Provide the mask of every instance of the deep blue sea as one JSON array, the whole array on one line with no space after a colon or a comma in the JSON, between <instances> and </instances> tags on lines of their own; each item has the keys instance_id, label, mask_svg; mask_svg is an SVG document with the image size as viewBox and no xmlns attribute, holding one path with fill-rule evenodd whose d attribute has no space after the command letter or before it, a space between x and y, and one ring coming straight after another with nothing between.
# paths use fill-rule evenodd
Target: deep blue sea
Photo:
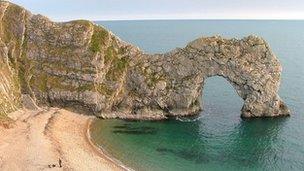
<instances>
[{"instance_id":1,"label":"deep blue sea","mask_svg":"<svg viewBox=\"0 0 304 171\"><path fill-rule=\"evenodd\" d=\"M124 40L138 46L147 53L160 53L172 50L176 47L183 47L190 41L202 36L220 35L226 38L242 38L251 34L262 36L269 44L281 62L283 69L281 87L279 93L282 99L286 102L292 113L291 117L283 118L241 120L240 111L243 102L232 87L224 78L216 77L208 78L204 90L204 111L196 118L185 118L177 120L159 121L155 122L147 121L134 122L118 120L97 120L93 125L91 132L93 139L97 145L101 146L111 155L135 170L175 171L216 170L255 170L274 170L304 170L304 115L303 111L304 105L304 21L275 21L267 20L261 21L249 20L176 20L164 21L105 21L95 22L102 25Z\"/></svg>"}]
</instances>

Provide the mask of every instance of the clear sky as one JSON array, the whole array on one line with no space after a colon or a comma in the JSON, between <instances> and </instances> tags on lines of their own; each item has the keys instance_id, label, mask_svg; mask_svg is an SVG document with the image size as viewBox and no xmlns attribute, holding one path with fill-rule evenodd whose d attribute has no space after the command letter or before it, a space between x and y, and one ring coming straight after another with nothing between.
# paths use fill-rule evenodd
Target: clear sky
<instances>
[{"instance_id":1,"label":"clear sky","mask_svg":"<svg viewBox=\"0 0 304 171\"><path fill-rule=\"evenodd\" d=\"M11 0L11 2L21 5L35 13L43 14L56 21L64 21L76 19L103 20L125 20L148 19L304 19L304 0Z\"/></svg>"}]
</instances>

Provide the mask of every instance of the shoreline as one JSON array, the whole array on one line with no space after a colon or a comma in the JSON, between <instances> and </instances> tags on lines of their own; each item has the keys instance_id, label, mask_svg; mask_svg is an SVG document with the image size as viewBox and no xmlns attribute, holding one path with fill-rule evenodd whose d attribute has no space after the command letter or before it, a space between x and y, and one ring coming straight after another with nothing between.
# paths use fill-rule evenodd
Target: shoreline
<instances>
[{"instance_id":1,"label":"shoreline","mask_svg":"<svg viewBox=\"0 0 304 171\"><path fill-rule=\"evenodd\" d=\"M94 148L95 153L98 153L95 155L99 155L99 156L108 160L108 162L110 162L116 165L124 170L128 171L132 171L134 170L126 166L119 160L112 156L102 147L97 146L92 140L90 133L90 130L92 123L96 118L92 118L87 121L86 136L85 134L86 139L91 146L93 150Z\"/></svg>"},{"instance_id":2,"label":"shoreline","mask_svg":"<svg viewBox=\"0 0 304 171\"><path fill-rule=\"evenodd\" d=\"M133 170L125 166L118 160L114 158L104 150L95 145L91 139L90 132L90 126L94 119L92 116L80 114L57 108L40 108L36 110L30 110L24 109L12 113L8 116L14 121L13 127L8 129L0 126L0 170L46 170L50 169L55 170L111 170L115 171L128 170Z\"/></svg>"}]
</instances>

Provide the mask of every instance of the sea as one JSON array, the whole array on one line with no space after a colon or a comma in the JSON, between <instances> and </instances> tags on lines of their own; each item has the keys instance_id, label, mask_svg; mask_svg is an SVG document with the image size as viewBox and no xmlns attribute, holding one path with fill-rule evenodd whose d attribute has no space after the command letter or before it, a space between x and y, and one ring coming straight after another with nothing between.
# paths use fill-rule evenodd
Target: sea
<instances>
[{"instance_id":1,"label":"sea","mask_svg":"<svg viewBox=\"0 0 304 171\"><path fill-rule=\"evenodd\" d=\"M151 20L145 21L95 21L99 24L110 30L122 39L139 47L146 53L161 53L169 51L177 47L184 47L188 42L200 37L219 35L225 38L236 38L240 39L249 35L255 35L263 37L269 44L271 48L281 63L283 68L279 94L291 111L291 117L275 118L245 119L240 118L243 101L237 94L233 88L223 77L212 77L207 79L203 92L204 109L198 116L190 118L179 118L163 121L148 121L96 120L92 125L90 133L95 144L128 167L135 170L146 171L226 171L247 170L251 171L304 170L304 41L304 21L298 20Z\"/></svg>"}]
</instances>

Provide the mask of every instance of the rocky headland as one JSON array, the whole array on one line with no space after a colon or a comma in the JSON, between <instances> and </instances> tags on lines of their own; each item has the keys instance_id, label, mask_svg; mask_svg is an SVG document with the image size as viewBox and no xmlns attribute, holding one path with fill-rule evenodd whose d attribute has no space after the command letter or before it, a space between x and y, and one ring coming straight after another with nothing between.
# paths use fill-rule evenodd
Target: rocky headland
<instances>
[{"instance_id":1,"label":"rocky headland","mask_svg":"<svg viewBox=\"0 0 304 171\"><path fill-rule=\"evenodd\" d=\"M146 54L138 48L121 40L109 31L102 27L88 21L80 20L62 23L53 22L41 15L34 15L25 9L8 2L0 1L0 114L1 118L25 105L29 99L39 106L61 107L76 111L82 111L104 118L147 119L164 119L174 116L186 116L198 114L202 109L202 97L204 82L208 77L217 76L222 76L234 87L237 93L245 101L240 115L247 118L254 117L272 117L289 115L290 113L287 107L278 95L282 67L267 43L262 38L255 36L249 36L242 39L225 39L220 36L199 38L191 42L185 48L179 48L163 54Z\"/></svg>"}]
</instances>

